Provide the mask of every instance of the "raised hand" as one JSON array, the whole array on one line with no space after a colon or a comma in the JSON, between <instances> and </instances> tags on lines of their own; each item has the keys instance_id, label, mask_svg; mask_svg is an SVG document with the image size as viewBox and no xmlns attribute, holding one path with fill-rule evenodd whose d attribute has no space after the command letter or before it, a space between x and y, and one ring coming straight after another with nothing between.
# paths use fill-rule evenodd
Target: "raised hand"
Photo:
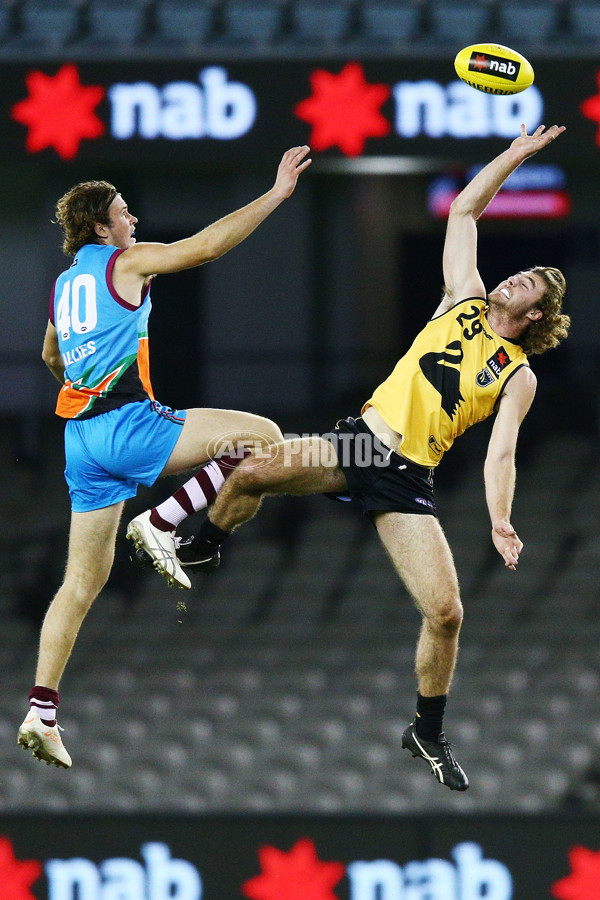
<instances>
[{"instance_id":1,"label":"raised hand","mask_svg":"<svg viewBox=\"0 0 600 900\"><path fill-rule=\"evenodd\" d=\"M287 198L294 192L299 175L311 164L312 160L306 157L310 150L309 146L305 145L304 146L294 147L286 151L283 156L278 168L276 180L274 186L275 192L283 199Z\"/></svg>"},{"instance_id":2,"label":"raised hand","mask_svg":"<svg viewBox=\"0 0 600 900\"><path fill-rule=\"evenodd\" d=\"M511 146L521 151L524 159L533 155L557 138L560 134L566 130L565 126L560 126L554 125L546 130L544 125L540 125L531 135L528 135L526 126L522 123L520 136L514 140Z\"/></svg>"}]
</instances>

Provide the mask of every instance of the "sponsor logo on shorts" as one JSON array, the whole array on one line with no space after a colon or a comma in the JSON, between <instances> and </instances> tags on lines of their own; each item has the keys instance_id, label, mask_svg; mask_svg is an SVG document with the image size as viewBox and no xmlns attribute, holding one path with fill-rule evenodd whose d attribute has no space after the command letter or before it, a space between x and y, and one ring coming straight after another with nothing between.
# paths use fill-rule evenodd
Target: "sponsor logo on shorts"
<instances>
[{"instance_id":1,"label":"sponsor logo on shorts","mask_svg":"<svg viewBox=\"0 0 600 900\"><path fill-rule=\"evenodd\" d=\"M419 504L427 507L436 512L436 505L431 501L421 497L414 498L415 502Z\"/></svg>"}]
</instances>

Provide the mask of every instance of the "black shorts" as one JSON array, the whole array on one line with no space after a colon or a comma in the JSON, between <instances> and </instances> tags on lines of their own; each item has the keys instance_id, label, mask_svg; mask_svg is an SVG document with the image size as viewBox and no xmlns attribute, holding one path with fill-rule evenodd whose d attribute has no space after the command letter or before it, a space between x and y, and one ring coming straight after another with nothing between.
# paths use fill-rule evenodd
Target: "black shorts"
<instances>
[{"instance_id":1,"label":"black shorts","mask_svg":"<svg viewBox=\"0 0 600 900\"><path fill-rule=\"evenodd\" d=\"M325 494L332 499L358 501L365 515L371 516L375 512L391 511L438 516L433 493L433 469L421 466L401 456L382 443L366 425L362 418L347 418L339 421L331 433L323 436L334 445L340 466L348 482L348 492L340 495Z\"/></svg>"}]
</instances>

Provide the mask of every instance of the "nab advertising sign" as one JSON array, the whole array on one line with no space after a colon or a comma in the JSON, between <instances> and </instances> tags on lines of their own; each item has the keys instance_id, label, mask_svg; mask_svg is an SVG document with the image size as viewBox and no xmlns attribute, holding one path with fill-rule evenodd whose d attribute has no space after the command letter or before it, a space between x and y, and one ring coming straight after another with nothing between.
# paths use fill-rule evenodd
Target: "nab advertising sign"
<instances>
[{"instance_id":1,"label":"nab advertising sign","mask_svg":"<svg viewBox=\"0 0 600 900\"><path fill-rule=\"evenodd\" d=\"M269 161L294 144L309 143L314 156L344 157L404 155L462 159L488 156L518 134L523 121L531 131L541 124L566 124L570 133L552 150L558 160L600 159L600 66L589 62L561 61L560 67L549 63L536 64L536 83L523 92L509 97L480 93L454 77L451 62L371 61L350 60L344 63L264 62L220 64L179 62L103 64L66 62L59 65L1 66L0 104L3 137L0 156L67 163L99 159L117 162L170 161L246 165Z\"/></svg>"},{"instance_id":2,"label":"nab advertising sign","mask_svg":"<svg viewBox=\"0 0 600 900\"><path fill-rule=\"evenodd\" d=\"M596 900L600 881L599 821L589 819L510 817L479 818L449 817L397 819L366 817L179 817L41 816L0 818L0 900L244 900L488 900Z\"/></svg>"}]
</instances>

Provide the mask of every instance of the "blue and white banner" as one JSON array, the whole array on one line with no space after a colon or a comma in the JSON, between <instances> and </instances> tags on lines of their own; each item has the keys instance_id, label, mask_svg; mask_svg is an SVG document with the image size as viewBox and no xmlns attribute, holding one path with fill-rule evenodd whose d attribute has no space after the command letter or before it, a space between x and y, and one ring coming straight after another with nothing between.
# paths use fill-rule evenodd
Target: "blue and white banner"
<instances>
[{"instance_id":1,"label":"blue and white banner","mask_svg":"<svg viewBox=\"0 0 600 900\"><path fill-rule=\"evenodd\" d=\"M208 815L200 818L169 816L40 816L0 818L0 899L5 900L247 900L492 900L594 900L600 881L600 822L597 818L436 816L407 818L266 816L231 817Z\"/></svg>"},{"instance_id":2,"label":"blue and white banner","mask_svg":"<svg viewBox=\"0 0 600 900\"><path fill-rule=\"evenodd\" d=\"M451 59L430 60L305 62L301 61L238 63L127 62L110 64L67 61L60 64L2 65L0 108L3 138L0 155L66 163L110 158L113 163L176 160L197 163L259 165L266 155L269 161L290 145L309 143L315 157L423 156L437 158L488 158L499 147L518 134L523 121L531 131L541 124L566 124L570 133L552 150L557 160L600 159L600 65L590 61L534 62L536 81L528 90L507 97L481 93L456 78Z\"/></svg>"}]
</instances>

